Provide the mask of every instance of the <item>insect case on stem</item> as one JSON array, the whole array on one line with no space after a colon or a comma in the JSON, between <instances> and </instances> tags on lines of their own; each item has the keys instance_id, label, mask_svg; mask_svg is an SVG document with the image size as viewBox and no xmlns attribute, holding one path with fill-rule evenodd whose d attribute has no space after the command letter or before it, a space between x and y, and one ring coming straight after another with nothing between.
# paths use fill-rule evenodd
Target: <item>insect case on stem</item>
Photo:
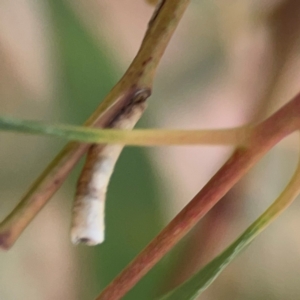
<instances>
[{"instance_id":1,"label":"insect case on stem","mask_svg":"<svg viewBox=\"0 0 300 300\"><path fill-rule=\"evenodd\" d=\"M71 239L74 244L83 243L89 245L96 245L102 243L105 237L105 201L107 188L116 163L124 145L105 145L93 144L89 149L84 167L78 181L75 199L73 208L71 232ZM110 124L109 128L131 130L139 120L146 108L145 98L142 93L138 93L130 104L124 108L116 118L114 118Z\"/></svg>"}]
</instances>

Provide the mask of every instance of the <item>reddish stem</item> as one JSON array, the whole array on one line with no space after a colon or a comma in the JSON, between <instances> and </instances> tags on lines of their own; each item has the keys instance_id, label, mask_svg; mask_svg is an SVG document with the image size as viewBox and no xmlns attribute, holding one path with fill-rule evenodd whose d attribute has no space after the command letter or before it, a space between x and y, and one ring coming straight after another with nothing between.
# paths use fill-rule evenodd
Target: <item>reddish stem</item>
<instances>
[{"instance_id":1,"label":"reddish stem","mask_svg":"<svg viewBox=\"0 0 300 300\"><path fill-rule=\"evenodd\" d=\"M178 242L231 188L235 183L239 181L246 172L269 150L277 143L292 132L300 127L300 94L266 120L255 127L249 146L246 148L238 148L229 159L204 187L190 202L158 235L102 292L97 298L97 300L116 300L122 297Z\"/></svg>"},{"instance_id":2,"label":"reddish stem","mask_svg":"<svg viewBox=\"0 0 300 300\"><path fill-rule=\"evenodd\" d=\"M169 276L166 276L166 281L162 287L161 294L164 294L178 286L188 279L188 278L220 252L220 248L224 241L224 239L228 230L229 224L232 220L232 212L234 212L237 206L236 200L240 197L239 196L235 188L232 188L213 208L201 223L199 223L195 226L189 239L184 246L184 248L179 255L180 259L176 263L174 267L169 270Z\"/></svg>"}]
</instances>

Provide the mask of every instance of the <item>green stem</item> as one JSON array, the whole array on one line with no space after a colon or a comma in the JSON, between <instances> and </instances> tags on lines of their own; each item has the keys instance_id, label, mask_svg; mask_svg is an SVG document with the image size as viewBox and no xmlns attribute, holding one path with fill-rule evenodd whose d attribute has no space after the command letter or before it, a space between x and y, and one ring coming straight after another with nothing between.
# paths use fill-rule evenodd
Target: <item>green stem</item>
<instances>
[{"instance_id":1,"label":"green stem","mask_svg":"<svg viewBox=\"0 0 300 300\"><path fill-rule=\"evenodd\" d=\"M115 86L88 120L85 123L86 126L102 127L108 127L110 121L116 117L116 115L142 91L145 99L150 95L155 73L161 58L182 16L190 1L188 0L165 0L163 5L155 19L149 26L139 51L129 68L122 78ZM72 142L68 144L56 157L32 185L15 209L8 215L0 225L0 247L7 249L11 247L23 231L63 183L66 178L80 158L85 154L88 149L89 145Z\"/></svg>"},{"instance_id":2,"label":"green stem","mask_svg":"<svg viewBox=\"0 0 300 300\"><path fill-rule=\"evenodd\" d=\"M53 136L79 142L92 143L101 143L106 144L111 143L129 145L149 146L168 145L197 145L201 144L218 145L245 145L252 131L250 127L245 127L214 130L135 130L131 131L127 130L99 129L84 127L64 125L52 125L34 121L22 120L9 117L0 117L0 130Z\"/></svg>"}]
</instances>

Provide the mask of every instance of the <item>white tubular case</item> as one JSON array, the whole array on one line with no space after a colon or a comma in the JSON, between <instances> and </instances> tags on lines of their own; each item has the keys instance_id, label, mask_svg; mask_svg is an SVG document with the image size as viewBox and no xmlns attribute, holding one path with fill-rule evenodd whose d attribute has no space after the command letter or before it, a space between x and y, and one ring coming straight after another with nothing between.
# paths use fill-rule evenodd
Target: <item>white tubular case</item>
<instances>
[{"instance_id":1,"label":"white tubular case","mask_svg":"<svg viewBox=\"0 0 300 300\"><path fill-rule=\"evenodd\" d=\"M71 239L73 244L84 243L88 245L96 245L102 243L105 237L105 201L107 188L116 163L124 145L107 145L95 144L89 149L84 167L78 181L75 199L73 209L71 231ZM110 128L118 129L131 130L140 118L146 107L145 100L134 102L127 106L111 123Z\"/></svg>"}]
</instances>

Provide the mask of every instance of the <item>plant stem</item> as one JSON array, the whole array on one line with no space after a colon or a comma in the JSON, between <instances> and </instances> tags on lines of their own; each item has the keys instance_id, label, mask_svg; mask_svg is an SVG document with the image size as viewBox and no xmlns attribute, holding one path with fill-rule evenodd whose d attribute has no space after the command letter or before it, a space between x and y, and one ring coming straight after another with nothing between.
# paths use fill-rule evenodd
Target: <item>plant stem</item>
<instances>
[{"instance_id":1,"label":"plant stem","mask_svg":"<svg viewBox=\"0 0 300 300\"><path fill-rule=\"evenodd\" d=\"M231 188L239 180L248 172L251 167L261 159L263 155L282 139L294 131L300 128L300 93L296 97L270 117L256 127L253 132L252 138L247 148L238 148L229 159L204 187L189 203L154 239L102 292L96 299L99 300L116 300L121 298L178 242Z\"/></svg>"},{"instance_id":2,"label":"plant stem","mask_svg":"<svg viewBox=\"0 0 300 300\"><path fill-rule=\"evenodd\" d=\"M131 102L133 98L141 95L146 98L150 95L153 81L157 67L170 39L190 1L188 0L165 0L164 4L161 8L153 21L149 26L139 51L132 63L122 78L115 86L96 110L84 125L98 127L107 127L110 121L115 118L125 105ZM9 249L28 225L62 184L79 159L83 156L90 145L77 143L69 143L56 157L33 184L17 206L4 220L0 226L0 247L4 249Z\"/></svg>"},{"instance_id":3,"label":"plant stem","mask_svg":"<svg viewBox=\"0 0 300 300\"><path fill-rule=\"evenodd\" d=\"M46 135L64 138L70 140L79 142L103 144L117 144L143 146L174 145L198 145L202 144L217 145L236 145L245 146L251 135L252 127L241 127L224 129L188 130L159 130L155 129L151 130L147 129L143 130L133 130L107 129L99 129L66 125L52 125L34 121L21 120L7 117L0 117L0 130Z\"/></svg>"},{"instance_id":4,"label":"plant stem","mask_svg":"<svg viewBox=\"0 0 300 300\"><path fill-rule=\"evenodd\" d=\"M300 162L298 162L297 168L292 178L284 190L272 205L253 223L249 226L239 238L234 241L231 245L193 276L178 287L161 298L159 299L170 300L188 300L197 299L202 292L210 286L210 285L227 266L230 262L240 254L242 250L250 244L254 239L257 236L291 204L300 193Z\"/></svg>"}]
</instances>

